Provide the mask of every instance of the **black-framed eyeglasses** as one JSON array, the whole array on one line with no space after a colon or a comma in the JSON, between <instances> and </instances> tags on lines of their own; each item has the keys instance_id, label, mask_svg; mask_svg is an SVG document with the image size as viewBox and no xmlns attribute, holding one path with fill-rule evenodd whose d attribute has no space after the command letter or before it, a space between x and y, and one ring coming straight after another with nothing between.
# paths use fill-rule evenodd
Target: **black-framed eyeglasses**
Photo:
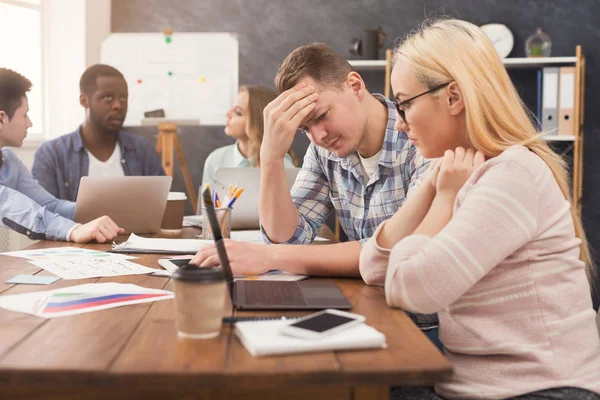
<instances>
[{"instance_id":1,"label":"black-framed eyeglasses","mask_svg":"<svg viewBox=\"0 0 600 400\"><path fill-rule=\"evenodd\" d=\"M398 113L404 122L406 125L407 123L405 115L405 110L402 109L403 106L418 98L427 94L432 93L441 89L449 85L452 81L442 84L437 86L420 94L419 94L401 102L392 101Z\"/></svg>"}]
</instances>

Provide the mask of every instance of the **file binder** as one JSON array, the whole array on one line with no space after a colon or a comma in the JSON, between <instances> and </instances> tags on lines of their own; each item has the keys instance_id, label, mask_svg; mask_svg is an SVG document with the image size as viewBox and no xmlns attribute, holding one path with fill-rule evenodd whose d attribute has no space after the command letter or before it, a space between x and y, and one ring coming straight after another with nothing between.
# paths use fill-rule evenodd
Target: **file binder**
<instances>
[{"instance_id":1,"label":"file binder","mask_svg":"<svg viewBox=\"0 0 600 400\"><path fill-rule=\"evenodd\" d=\"M543 118L542 107L543 79L543 71L541 70L537 70L536 77L537 81L536 108L536 119L535 123L537 132L542 132L542 124Z\"/></svg>"},{"instance_id":2,"label":"file binder","mask_svg":"<svg viewBox=\"0 0 600 400\"><path fill-rule=\"evenodd\" d=\"M542 131L555 135L557 133L558 123L558 107L559 73L559 67L544 67L543 72L542 111Z\"/></svg>"},{"instance_id":3,"label":"file binder","mask_svg":"<svg viewBox=\"0 0 600 400\"><path fill-rule=\"evenodd\" d=\"M560 67L559 88L558 120L558 135L575 135L574 113L575 93L575 67Z\"/></svg>"}]
</instances>

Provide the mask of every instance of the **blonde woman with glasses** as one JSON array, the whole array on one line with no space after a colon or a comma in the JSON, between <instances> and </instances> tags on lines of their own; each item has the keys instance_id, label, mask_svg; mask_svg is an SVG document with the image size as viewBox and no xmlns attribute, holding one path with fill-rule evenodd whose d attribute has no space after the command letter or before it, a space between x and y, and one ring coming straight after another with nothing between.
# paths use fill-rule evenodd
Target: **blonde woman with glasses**
<instances>
[{"instance_id":1,"label":"blonde woman with glasses","mask_svg":"<svg viewBox=\"0 0 600 400\"><path fill-rule=\"evenodd\" d=\"M441 339L446 355L453 365L453 375L434 388L397 388L392 396L404 399L470 399L474 398L563 399L598 399L600 391L600 343L590 292L592 269L587 242L579 218L572 207L564 162L549 147L538 134L503 65L492 44L475 24L457 20L442 20L430 24L408 37L395 51L391 81L399 117L396 129L405 130L425 158L440 158L418 190L390 220L383 222L361 251L360 272L367 284L384 285L388 305L420 313L439 313Z\"/></svg>"}]
</instances>

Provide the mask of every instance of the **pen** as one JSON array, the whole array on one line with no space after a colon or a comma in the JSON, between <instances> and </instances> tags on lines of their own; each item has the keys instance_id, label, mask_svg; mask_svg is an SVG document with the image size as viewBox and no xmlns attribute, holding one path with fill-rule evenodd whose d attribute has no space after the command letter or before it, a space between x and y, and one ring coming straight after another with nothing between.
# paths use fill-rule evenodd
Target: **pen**
<instances>
[{"instance_id":1,"label":"pen","mask_svg":"<svg viewBox=\"0 0 600 400\"><path fill-rule=\"evenodd\" d=\"M214 203L217 208L219 208L221 207L221 203L219 198L218 195L217 191L215 189L214 194Z\"/></svg>"},{"instance_id":2,"label":"pen","mask_svg":"<svg viewBox=\"0 0 600 400\"><path fill-rule=\"evenodd\" d=\"M227 208L231 208L234 203L237 199L236 197L232 197L227 204Z\"/></svg>"},{"instance_id":3,"label":"pen","mask_svg":"<svg viewBox=\"0 0 600 400\"><path fill-rule=\"evenodd\" d=\"M221 321L225 324L233 324L237 322L256 321L273 321L278 320L282 321L289 320L294 320L302 317L287 317L283 316L275 317L277 316L271 317L252 317L223 317Z\"/></svg>"},{"instance_id":4,"label":"pen","mask_svg":"<svg viewBox=\"0 0 600 400\"><path fill-rule=\"evenodd\" d=\"M233 196L229 201L227 204L227 207L229 208L233 207L232 206L237 200L243 192L244 190L244 188L243 187L236 190Z\"/></svg>"}]
</instances>

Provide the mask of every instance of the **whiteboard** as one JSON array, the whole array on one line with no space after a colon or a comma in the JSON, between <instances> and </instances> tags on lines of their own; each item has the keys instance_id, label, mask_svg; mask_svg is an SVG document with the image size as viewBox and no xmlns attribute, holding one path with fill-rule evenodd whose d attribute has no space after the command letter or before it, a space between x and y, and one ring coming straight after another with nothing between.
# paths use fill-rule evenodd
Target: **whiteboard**
<instances>
[{"instance_id":1,"label":"whiteboard","mask_svg":"<svg viewBox=\"0 0 600 400\"><path fill-rule=\"evenodd\" d=\"M129 93L128 110L125 122L125 126L139 126L144 116L144 112L163 108L167 120L198 120L201 125L224 125L226 112L230 109L238 92L238 39L231 33L180 33L174 32L169 43L165 40L166 36L161 33L112 33L102 43L101 62L117 68L124 76L128 84Z\"/></svg>"}]
</instances>

